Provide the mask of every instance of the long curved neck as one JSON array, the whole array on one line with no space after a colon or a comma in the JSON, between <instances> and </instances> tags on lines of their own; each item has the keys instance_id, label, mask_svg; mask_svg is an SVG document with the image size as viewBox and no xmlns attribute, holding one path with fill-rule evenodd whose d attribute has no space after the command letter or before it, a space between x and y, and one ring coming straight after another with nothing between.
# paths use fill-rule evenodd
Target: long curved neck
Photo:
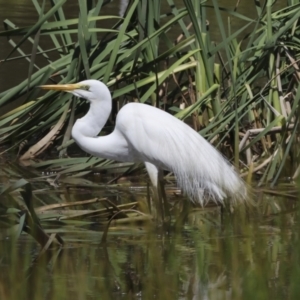
<instances>
[{"instance_id":1,"label":"long curved neck","mask_svg":"<svg viewBox=\"0 0 300 300\"><path fill-rule=\"evenodd\" d=\"M72 129L72 136L76 142L82 148L84 148L84 144L83 146L82 143L85 137L96 137L102 129L106 122L110 114L112 106L111 99L107 99L105 100L91 101L90 106L88 113L83 117L77 120L74 125Z\"/></svg>"}]
</instances>

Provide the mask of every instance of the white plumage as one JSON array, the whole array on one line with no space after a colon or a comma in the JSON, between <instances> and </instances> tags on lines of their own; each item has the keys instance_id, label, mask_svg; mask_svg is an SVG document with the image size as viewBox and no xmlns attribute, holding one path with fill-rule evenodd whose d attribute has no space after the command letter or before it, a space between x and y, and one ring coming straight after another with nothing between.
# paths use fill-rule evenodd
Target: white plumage
<instances>
[{"instance_id":1,"label":"white plumage","mask_svg":"<svg viewBox=\"0 0 300 300\"><path fill-rule=\"evenodd\" d=\"M179 186L192 201L205 205L208 200L212 200L222 203L227 196L235 201L244 201L247 193L245 185L229 163L218 151L199 134L183 122L162 110L145 104L137 103L126 104L119 112L117 117L114 131L106 136L97 136L105 124L111 112L112 99L107 86L98 80L86 80L77 84L48 86L42 88L68 91L79 97L89 100L90 108L87 114L82 118L76 121L72 130L72 135L77 144L85 151L95 156L126 162L141 162L145 163L153 185L157 187L159 170L166 170L171 171L175 174Z\"/></svg>"}]
</instances>

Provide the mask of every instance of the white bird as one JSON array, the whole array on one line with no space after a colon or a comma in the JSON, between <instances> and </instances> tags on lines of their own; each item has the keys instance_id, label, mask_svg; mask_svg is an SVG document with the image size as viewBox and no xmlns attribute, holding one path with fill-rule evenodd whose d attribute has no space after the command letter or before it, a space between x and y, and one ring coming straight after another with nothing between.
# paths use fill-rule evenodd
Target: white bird
<instances>
[{"instance_id":1,"label":"white bird","mask_svg":"<svg viewBox=\"0 0 300 300\"><path fill-rule=\"evenodd\" d=\"M247 190L245 185L228 161L208 142L199 134L186 124L163 110L142 103L129 103L123 106L117 115L115 129L111 134L104 136L98 136L109 116L112 108L112 99L108 87L103 83L97 80L86 80L75 84L55 85L45 85L40 87L44 89L70 92L78 97L87 99L91 105L87 114L76 121L72 129L72 136L80 148L92 155L108 159L124 162L144 162L153 186L158 189L161 179L162 169L174 172L179 186L191 200L203 206L210 200L223 203L224 199L228 197L235 201L243 202L247 195Z\"/></svg>"}]
</instances>

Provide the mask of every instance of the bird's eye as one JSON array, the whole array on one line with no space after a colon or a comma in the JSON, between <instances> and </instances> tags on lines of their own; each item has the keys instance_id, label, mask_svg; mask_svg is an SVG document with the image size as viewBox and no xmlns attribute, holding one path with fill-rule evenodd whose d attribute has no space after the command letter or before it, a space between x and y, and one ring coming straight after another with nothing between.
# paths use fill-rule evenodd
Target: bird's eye
<instances>
[{"instance_id":1,"label":"bird's eye","mask_svg":"<svg viewBox=\"0 0 300 300\"><path fill-rule=\"evenodd\" d=\"M81 88L83 90L89 91L90 87L89 85L82 85Z\"/></svg>"}]
</instances>

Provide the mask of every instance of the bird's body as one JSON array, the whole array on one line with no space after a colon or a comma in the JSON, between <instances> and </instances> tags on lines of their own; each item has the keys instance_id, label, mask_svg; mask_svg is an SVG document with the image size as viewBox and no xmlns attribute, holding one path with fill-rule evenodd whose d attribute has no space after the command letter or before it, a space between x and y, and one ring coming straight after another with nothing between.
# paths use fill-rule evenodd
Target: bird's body
<instances>
[{"instance_id":1,"label":"bird's body","mask_svg":"<svg viewBox=\"0 0 300 300\"><path fill-rule=\"evenodd\" d=\"M78 89L67 90L80 97L88 99L90 103L90 109L84 117L76 121L72 130L72 136L78 145L85 151L95 156L125 162L144 162L154 186L158 184L158 177L159 170L165 170L172 171L175 175L179 185L192 201L204 204L210 199L221 202L227 197L242 201L246 196L246 189L243 182L223 156L199 134L183 122L162 110L145 104L137 103L126 104L118 113L114 130L111 134L104 136L97 136L110 116L112 102L110 93L105 84L95 80L87 80L77 84L86 87L82 90Z\"/></svg>"}]
</instances>

